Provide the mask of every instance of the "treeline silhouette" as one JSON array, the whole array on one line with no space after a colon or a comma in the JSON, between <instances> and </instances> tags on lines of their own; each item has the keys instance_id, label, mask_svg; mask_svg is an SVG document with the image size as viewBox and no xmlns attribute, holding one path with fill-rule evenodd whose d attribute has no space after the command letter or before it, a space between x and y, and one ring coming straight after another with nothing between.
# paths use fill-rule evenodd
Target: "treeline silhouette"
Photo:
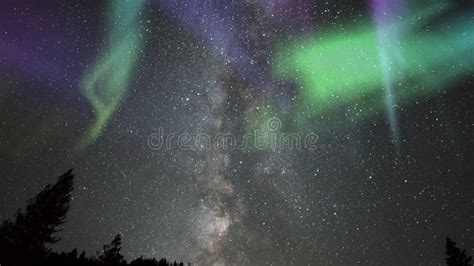
<instances>
[{"instance_id":1,"label":"treeline silhouette","mask_svg":"<svg viewBox=\"0 0 474 266\"><path fill-rule=\"evenodd\" d=\"M456 243L449 238L446 238L446 250L445 252L446 258L445 260L448 266L472 266L472 256L468 256L465 249L461 249L456 246Z\"/></svg>"},{"instance_id":2,"label":"treeline silhouette","mask_svg":"<svg viewBox=\"0 0 474 266\"><path fill-rule=\"evenodd\" d=\"M78 254L76 248L70 252L55 252L48 246L61 240L55 235L60 231L59 226L66 222L66 215L69 209L75 174L74 176L72 169L60 176L55 184L49 184L33 198L28 201L26 210L19 209L12 220L5 220L0 227L0 266L66 266L113 266L117 265L124 266L128 265L135 266L184 266L184 263L170 262L163 258L159 259L140 257L128 263L121 253L122 236L118 235L108 245L104 245L101 252L97 252L97 256L86 256L85 252Z\"/></svg>"},{"instance_id":3,"label":"treeline silhouette","mask_svg":"<svg viewBox=\"0 0 474 266\"><path fill-rule=\"evenodd\" d=\"M58 178L54 185L49 184L32 199L27 202L26 210L18 210L13 220L4 221L0 227L0 266L99 266L184 266L184 263L170 262L163 258L159 259L140 257L128 263L121 253L122 236L118 235L109 244L104 245L101 252L97 252L97 256L86 256L85 252L80 253L75 249L69 252L54 252L48 246L61 240L55 234L61 230L57 228L66 221L66 215L68 211L73 188L74 174L70 170ZM455 242L447 237L446 242L445 261L448 266L472 266L472 257L466 254L466 250L458 248Z\"/></svg>"}]
</instances>

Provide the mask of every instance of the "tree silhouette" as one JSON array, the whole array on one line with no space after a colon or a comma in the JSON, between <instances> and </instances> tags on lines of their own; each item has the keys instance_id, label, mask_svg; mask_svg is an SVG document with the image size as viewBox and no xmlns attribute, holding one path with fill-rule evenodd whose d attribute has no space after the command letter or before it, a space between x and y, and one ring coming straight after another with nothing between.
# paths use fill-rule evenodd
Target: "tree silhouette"
<instances>
[{"instance_id":1,"label":"tree silhouette","mask_svg":"<svg viewBox=\"0 0 474 266\"><path fill-rule=\"evenodd\" d=\"M466 250L462 250L456 246L456 243L449 238L446 238L446 249L445 253L447 257L446 258L445 260L448 266L472 266L472 257L466 254Z\"/></svg>"},{"instance_id":2,"label":"tree silhouette","mask_svg":"<svg viewBox=\"0 0 474 266\"><path fill-rule=\"evenodd\" d=\"M119 233L112 241L109 245L104 245L103 248L103 253L99 256L99 260L105 265L119 265L124 264L126 263L122 254L121 253L121 237Z\"/></svg>"},{"instance_id":3,"label":"tree silhouette","mask_svg":"<svg viewBox=\"0 0 474 266\"><path fill-rule=\"evenodd\" d=\"M25 211L18 210L14 221L5 221L0 228L0 248L2 251L0 257L0 262L4 265L12 264L11 258L21 258L32 261L38 258L45 256L49 251L47 244L55 243L60 240L54 234L60 231L58 227L65 222L66 217L73 188L73 182L74 176L72 169L60 176L54 185L49 184L32 199L29 200Z\"/></svg>"},{"instance_id":4,"label":"tree silhouette","mask_svg":"<svg viewBox=\"0 0 474 266\"><path fill-rule=\"evenodd\" d=\"M140 257L130 262L129 266L156 266L158 265L158 261L155 259L148 259L141 257Z\"/></svg>"},{"instance_id":5,"label":"tree silhouette","mask_svg":"<svg viewBox=\"0 0 474 266\"><path fill-rule=\"evenodd\" d=\"M3 222L0 226L0 266L113 266L123 266L127 265L140 266L164 266L177 265L181 266L184 264L170 263L165 258L158 261L155 259L144 259L141 257L128 264L121 252L122 237L118 234L108 245L104 245L101 253L96 257L87 257L83 251L78 257L78 252L76 248L69 252L54 253L47 245L56 243L60 240L55 234L60 231L58 227L66 221L66 215L69 209L69 205L73 188L74 173L70 170L58 178L57 182L53 185L49 184L32 199L28 201L25 211L18 210L13 221L8 220Z\"/></svg>"},{"instance_id":6,"label":"tree silhouette","mask_svg":"<svg viewBox=\"0 0 474 266\"><path fill-rule=\"evenodd\" d=\"M167 263L169 262L165 259L163 258L158 262L158 266L170 266L171 264L172 263Z\"/></svg>"}]
</instances>

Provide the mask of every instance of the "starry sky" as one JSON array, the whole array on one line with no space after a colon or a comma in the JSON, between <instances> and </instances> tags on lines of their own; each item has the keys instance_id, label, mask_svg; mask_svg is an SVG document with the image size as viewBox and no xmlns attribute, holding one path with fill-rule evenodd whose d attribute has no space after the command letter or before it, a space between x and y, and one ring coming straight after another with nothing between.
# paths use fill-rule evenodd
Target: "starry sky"
<instances>
[{"instance_id":1,"label":"starry sky","mask_svg":"<svg viewBox=\"0 0 474 266\"><path fill-rule=\"evenodd\" d=\"M0 6L0 219L8 219L31 197L69 168L75 168L76 177L71 208L56 250L82 249L92 255L119 232L123 237L123 252L128 259L142 255L161 257L203 265L430 265L443 263L444 239L447 235L474 254L474 92L474 4L461 0L366 0L228 0L112 0L90 1L2 0ZM301 145L270 145L288 134L297 137ZM231 136L239 145L213 145L218 136ZM211 143L202 142L200 137L207 136Z\"/></svg>"}]
</instances>

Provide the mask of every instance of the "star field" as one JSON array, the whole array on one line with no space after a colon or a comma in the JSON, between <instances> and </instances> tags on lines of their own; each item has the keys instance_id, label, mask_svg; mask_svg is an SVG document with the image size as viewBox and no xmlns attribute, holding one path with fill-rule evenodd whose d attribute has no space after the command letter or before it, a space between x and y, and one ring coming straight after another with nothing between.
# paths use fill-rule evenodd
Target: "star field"
<instances>
[{"instance_id":1,"label":"star field","mask_svg":"<svg viewBox=\"0 0 474 266\"><path fill-rule=\"evenodd\" d=\"M435 265L443 263L444 241L447 235L474 254L474 147L473 80L474 6L467 1L442 0L404 1L299 1L277 0L229 1L118 0L96 1L6 1L0 2L0 220L8 219L32 196L70 167L77 173L70 212L54 250L79 249L92 254L119 232L123 237L123 252L127 258L142 256L164 257L200 265ZM286 136L297 137L301 145L259 148L254 139L259 132L264 143ZM246 146L213 146L215 139L231 136L240 144L250 135Z\"/></svg>"}]
</instances>

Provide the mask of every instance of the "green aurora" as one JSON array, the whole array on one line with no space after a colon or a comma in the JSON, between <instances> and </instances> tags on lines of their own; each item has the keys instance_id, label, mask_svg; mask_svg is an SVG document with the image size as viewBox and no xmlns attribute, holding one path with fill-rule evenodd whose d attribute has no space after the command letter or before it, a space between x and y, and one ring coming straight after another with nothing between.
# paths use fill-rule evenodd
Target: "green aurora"
<instances>
[{"instance_id":1,"label":"green aurora","mask_svg":"<svg viewBox=\"0 0 474 266\"><path fill-rule=\"evenodd\" d=\"M397 105L408 104L417 98L439 93L445 87L473 71L474 26L465 22L461 19L444 21L443 27L436 30L426 30L422 27L442 8L425 10L409 17L404 23L389 25L381 31L386 32L396 29L403 29L399 42L395 45L388 62L387 69L383 69L380 58L382 55L375 28L370 22L343 32L323 34L306 39L295 41L278 49L274 62L274 76L280 79L290 80L300 85L301 112L306 112L305 117L326 114L337 108L351 108L356 114L357 118L364 119L380 113L384 107L384 84L383 79L384 71L388 71L393 85L394 101Z\"/></svg>"},{"instance_id":2,"label":"green aurora","mask_svg":"<svg viewBox=\"0 0 474 266\"><path fill-rule=\"evenodd\" d=\"M93 108L95 116L94 122L85 132L76 148L78 150L82 150L97 140L98 138L121 101L125 96L141 45L139 18L145 4L144 0L125 1L117 0L113 0L109 2L110 16L108 22L109 29L108 38L108 45L103 54L98 60L93 68L87 72L83 79L82 86L85 97L88 99Z\"/></svg>"}]
</instances>

